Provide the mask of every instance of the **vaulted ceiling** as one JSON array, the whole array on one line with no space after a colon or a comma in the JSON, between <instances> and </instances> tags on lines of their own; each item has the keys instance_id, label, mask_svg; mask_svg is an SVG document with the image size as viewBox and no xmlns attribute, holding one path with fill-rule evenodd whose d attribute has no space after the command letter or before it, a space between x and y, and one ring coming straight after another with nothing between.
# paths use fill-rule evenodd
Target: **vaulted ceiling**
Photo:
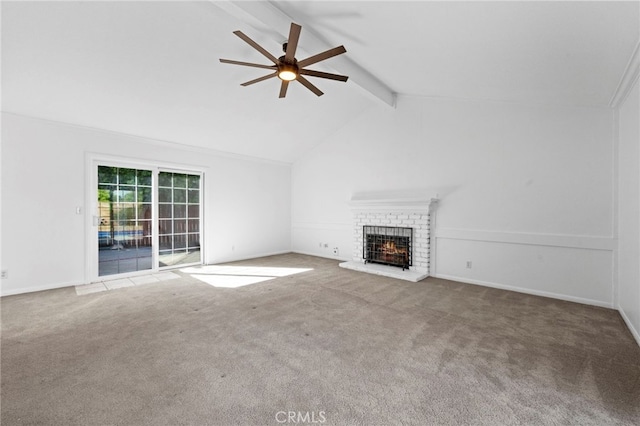
<instances>
[{"instance_id":1,"label":"vaulted ceiling","mask_svg":"<svg viewBox=\"0 0 640 426\"><path fill-rule=\"evenodd\" d=\"M369 107L381 106L393 113L394 98L399 95L580 106L608 106L640 38L640 9L639 2L407 2L387 1L191 2L2 2L2 111L284 162L293 162ZM302 25L298 59L344 44L348 52L312 67L351 76L347 83L318 79L312 81L326 94L319 98L297 83L291 85L286 99L278 99L279 83L276 78L244 88L239 84L265 74L263 70L219 63L219 57L268 64L267 60L232 33L240 29L278 57L292 21Z\"/></svg>"}]
</instances>

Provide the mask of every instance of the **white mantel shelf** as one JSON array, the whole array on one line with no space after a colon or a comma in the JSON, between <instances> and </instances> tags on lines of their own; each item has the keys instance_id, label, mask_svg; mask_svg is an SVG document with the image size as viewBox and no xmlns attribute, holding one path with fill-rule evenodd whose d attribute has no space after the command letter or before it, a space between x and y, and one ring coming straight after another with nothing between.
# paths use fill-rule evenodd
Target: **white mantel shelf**
<instances>
[{"instance_id":1,"label":"white mantel shelf","mask_svg":"<svg viewBox=\"0 0 640 426\"><path fill-rule=\"evenodd\" d=\"M408 212L429 212L438 201L436 198L425 199L405 198L400 199L395 198L391 199L353 199L348 203L352 211L365 211Z\"/></svg>"},{"instance_id":2,"label":"white mantel shelf","mask_svg":"<svg viewBox=\"0 0 640 426\"><path fill-rule=\"evenodd\" d=\"M404 280L406 281L417 282L429 276L427 272L412 270L404 270L398 267L384 265L371 263L364 264L363 262L351 261L339 263L339 266L343 268L361 272Z\"/></svg>"}]
</instances>

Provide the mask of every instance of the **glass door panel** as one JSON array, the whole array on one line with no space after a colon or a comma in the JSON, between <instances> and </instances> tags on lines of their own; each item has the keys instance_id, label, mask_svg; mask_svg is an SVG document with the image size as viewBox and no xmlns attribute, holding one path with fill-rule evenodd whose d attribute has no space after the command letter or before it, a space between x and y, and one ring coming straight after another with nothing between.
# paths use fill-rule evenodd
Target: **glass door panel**
<instances>
[{"instance_id":1,"label":"glass door panel","mask_svg":"<svg viewBox=\"0 0 640 426\"><path fill-rule=\"evenodd\" d=\"M200 193L201 180L200 175L195 175L183 173L160 172L158 178L159 184L158 188L159 216L158 228L159 236L159 267L197 263L201 262L200 237L200 208L201 204Z\"/></svg>"},{"instance_id":2,"label":"glass door panel","mask_svg":"<svg viewBox=\"0 0 640 426\"><path fill-rule=\"evenodd\" d=\"M102 276L153 269L152 224L152 171L104 166L98 166L98 208L100 217L98 229L98 275Z\"/></svg>"}]
</instances>

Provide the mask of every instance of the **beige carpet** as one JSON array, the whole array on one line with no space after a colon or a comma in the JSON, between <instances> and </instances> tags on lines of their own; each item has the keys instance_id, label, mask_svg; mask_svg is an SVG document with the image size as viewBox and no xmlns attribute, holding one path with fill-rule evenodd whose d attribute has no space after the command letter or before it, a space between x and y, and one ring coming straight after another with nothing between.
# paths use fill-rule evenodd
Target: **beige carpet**
<instances>
[{"instance_id":1,"label":"beige carpet","mask_svg":"<svg viewBox=\"0 0 640 426\"><path fill-rule=\"evenodd\" d=\"M489 425L512 424L537 425L603 425L640 423L640 350L616 311L431 278L416 284L342 269L336 261L293 254L233 263L229 269L210 270L200 278L232 288L215 287L182 272L184 278L78 296L72 288L2 298L1 425L256 425L301 424L352 425ZM289 268L311 268L307 271L285 276ZM264 281L249 284L256 275Z\"/></svg>"}]
</instances>

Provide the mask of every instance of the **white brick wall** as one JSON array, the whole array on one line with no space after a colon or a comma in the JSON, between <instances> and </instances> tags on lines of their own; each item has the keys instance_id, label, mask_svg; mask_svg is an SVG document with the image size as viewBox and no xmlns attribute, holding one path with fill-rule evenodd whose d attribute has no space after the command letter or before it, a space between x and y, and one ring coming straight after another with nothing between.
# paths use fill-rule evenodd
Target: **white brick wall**
<instances>
[{"instance_id":1,"label":"white brick wall","mask_svg":"<svg viewBox=\"0 0 640 426\"><path fill-rule=\"evenodd\" d=\"M413 249L412 247L413 264L409 269L423 271L429 273L430 245L430 214L425 212L376 212L354 211L354 215L353 224L354 246L353 260L363 262L363 226L368 225L377 225L407 227L413 228Z\"/></svg>"}]
</instances>

